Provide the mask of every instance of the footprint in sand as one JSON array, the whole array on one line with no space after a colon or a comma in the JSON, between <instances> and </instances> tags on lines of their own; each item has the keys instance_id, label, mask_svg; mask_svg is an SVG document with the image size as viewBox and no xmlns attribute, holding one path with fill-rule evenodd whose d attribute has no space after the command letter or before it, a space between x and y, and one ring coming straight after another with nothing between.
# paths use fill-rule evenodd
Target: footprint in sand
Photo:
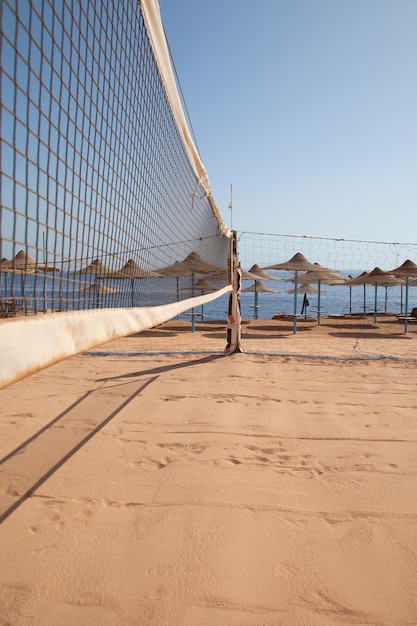
<instances>
[{"instance_id":1,"label":"footprint in sand","mask_svg":"<svg viewBox=\"0 0 417 626\"><path fill-rule=\"evenodd\" d=\"M229 469L234 466L240 465L241 461L233 457L227 457L229 458L219 459L219 460L215 462L215 465L222 468Z\"/></svg>"},{"instance_id":2,"label":"footprint in sand","mask_svg":"<svg viewBox=\"0 0 417 626\"><path fill-rule=\"evenodd\" d=\"M207 446L202 444L192 444L170 443L161 443L156 445L158 446L156 447L166 449L172 452L178 452L178 450L184 451L186 453L195 453L199 454L206 450Z\"/></svg>"},{"instance_id":3,"label":"footprint in sand","mask_svg":"<svg viewBox=\"0 0 417 626\"><path fill-rule=\"evenodd\" d=\"M149 460L142 460L134 462L132 465L137 468L143 470L151 470L151 471L163 469L167 466L167 463L151 459Z\"/></svg>"}]
</instances>

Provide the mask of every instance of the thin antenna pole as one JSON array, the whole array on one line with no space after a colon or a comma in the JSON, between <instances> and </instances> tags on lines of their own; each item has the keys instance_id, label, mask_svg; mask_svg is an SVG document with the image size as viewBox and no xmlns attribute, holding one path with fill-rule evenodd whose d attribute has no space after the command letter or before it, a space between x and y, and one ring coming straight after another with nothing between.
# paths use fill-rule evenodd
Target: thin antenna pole
<instances>
[{"instance_id":1,"label":"thin antenna pole","mask_svg":"<svg viewBox=\"0 0 417 626\"><path fill-rule=\"evenodd\" d=\"M232 183L230 186L230 202L228 206L231 212L231 230L233 230L233 220L232 215L233 213L232 208L233 210L232 197Z\"/></svg>"}]
</instances>

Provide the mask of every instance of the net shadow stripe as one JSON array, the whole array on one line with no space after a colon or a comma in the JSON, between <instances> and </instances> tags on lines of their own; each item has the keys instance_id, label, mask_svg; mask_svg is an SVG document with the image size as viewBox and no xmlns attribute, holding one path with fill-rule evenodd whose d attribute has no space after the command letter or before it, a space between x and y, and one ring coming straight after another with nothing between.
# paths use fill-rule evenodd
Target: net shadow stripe
<instances>
[{"instance_id":1,"label":"net shadow stripe","mask_svg":"<svg viewBox=\"0 0 417 626\"><path fill-rule=\"evenodd\" d=\"M118 407L89 433L56 463L40 478L12 505L0 515L0 525L13 513L43 484L75 454L87 443L105 426L129 404L139 395L143 392L146 387L157 380L156 376L146 381ZM91 393L87 393L83 398L72 405L72 408L86 398ZM64 412L68 413L69 409Z\"/></svg>"}]
</instances>

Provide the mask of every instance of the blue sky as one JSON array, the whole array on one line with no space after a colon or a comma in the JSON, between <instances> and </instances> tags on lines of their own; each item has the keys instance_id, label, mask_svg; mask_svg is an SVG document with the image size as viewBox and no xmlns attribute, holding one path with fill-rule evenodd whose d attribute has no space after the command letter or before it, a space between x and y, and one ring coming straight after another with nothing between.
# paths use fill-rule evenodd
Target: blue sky
<instances>
[{"instance_id":1,"label":"blue sky","mask_svg":"<svg viewBox=\"0 0 417 626\"><path fill-rule=\"evenodd\" d=\"M246 231L393 242L417 242L417 0L210 0L159 0L161 14L200 154L208 173L215 201L230 227L230 185L233 185L233 227L240 231Z\"/></svg>"}]
</instances>

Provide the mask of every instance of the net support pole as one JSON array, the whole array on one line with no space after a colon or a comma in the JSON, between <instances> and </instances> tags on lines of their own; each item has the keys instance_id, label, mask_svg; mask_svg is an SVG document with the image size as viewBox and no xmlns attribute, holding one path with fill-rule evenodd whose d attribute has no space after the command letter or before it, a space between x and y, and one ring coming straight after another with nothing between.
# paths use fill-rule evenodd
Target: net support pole
<instances>
[{"instance_id":1,"label":"net support pole","mask_svg":"<svg viewBox=\"0 0 417 626\"><path fill-rule=\"evenodd\" d=\"M240 263L237 252L237 244L236 231L232 231L230 261L229 266L230 276L230 280L232 287L232 291L229 296L228 308L227 331L227 345L224 352L227 355L243 352L241 345L241 324L240 297L242 281L242 273L240 267Z\"/></svg>"}]
</instances>

